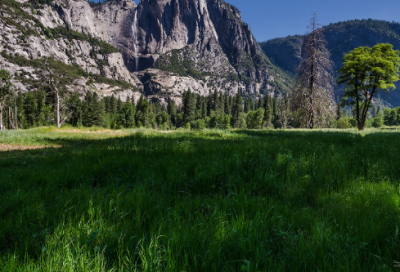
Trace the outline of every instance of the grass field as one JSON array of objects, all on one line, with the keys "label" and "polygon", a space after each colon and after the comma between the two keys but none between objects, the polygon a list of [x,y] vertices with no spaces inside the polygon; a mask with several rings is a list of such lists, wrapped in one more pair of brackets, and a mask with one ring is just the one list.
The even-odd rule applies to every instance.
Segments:
[{"label": "grass field", "polygon": [[351,131],[207,131],[197,132],[181,131],[169,133],[146,130],[132,130],[112,131],[89,129],[71,129],[40,128],[24,131],[0,131],[0,271],[357,271],[398,271],[395,261],[400,261],[400,131],[369,131],[362,133]]}]

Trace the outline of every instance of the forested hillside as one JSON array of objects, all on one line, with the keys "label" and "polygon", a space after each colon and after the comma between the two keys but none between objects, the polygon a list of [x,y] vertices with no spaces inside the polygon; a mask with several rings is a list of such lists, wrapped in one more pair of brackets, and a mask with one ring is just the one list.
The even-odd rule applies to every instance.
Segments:
[{"label": "forested hillside", "polygon": [[[327,41],[327,47],[331,54],[331,58],[334,63],[334,69],[335,73],[341,67],[343,58],[346,54],[355,48],[362,46],[366,46],[371,47],[379,43],[389,43],[393,45],[395,50],[400,50],[400,23],[368,19],[369,20],[354,20],[336,23],[323,27],[325,37]],[[300,55],[300,49],[304,35],[296,35],[283,38],[277,38],[261,43],[261,46],[264,52],[273,63],[287,71],[294,73],[301,60]],[[395,91],[388,95],[382,95],[382,99],[394,106],[400,106],[400,94]],[[337,93],[340,94],[340,86],[338,86]]]}]

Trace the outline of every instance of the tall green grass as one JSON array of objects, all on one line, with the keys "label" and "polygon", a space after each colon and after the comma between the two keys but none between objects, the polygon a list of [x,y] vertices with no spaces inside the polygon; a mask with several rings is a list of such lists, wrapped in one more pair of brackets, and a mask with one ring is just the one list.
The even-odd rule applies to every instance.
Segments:
[{"label": "tall green grass", "polygon": [[160,133],[147,130],[123,131],[125,136],[103,133],[72,133],[49,128],[33,130],[0,133],[0,143],[24,143],[63,146],[51,149],[0,153],[0,271],[391,271],[396,270],[393,261],[400,261],[399,213],[400,195],[400,134],[396,132],[370,132],[361,134],[351,131],[216,131]]}]

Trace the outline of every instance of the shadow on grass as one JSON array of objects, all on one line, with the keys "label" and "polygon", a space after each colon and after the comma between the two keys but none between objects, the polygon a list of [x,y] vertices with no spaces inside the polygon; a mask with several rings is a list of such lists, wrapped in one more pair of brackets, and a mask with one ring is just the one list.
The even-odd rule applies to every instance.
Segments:
[{"label": "shadow on grass", "polygon": [[[62,148],[16,152],[14,157],[0,162],[0,256],[14,254],[22,259],[26,256],[37,261],[46,254],[44,250],[52,240],[55,246],[65,243],[64,238],[75,240],[92,252],[102,247],[110,267],[121,257],[118,248],[129,248],[133,251],[142,238],[154,235],[164,235],[182,243],[174,253],[177,263],[188,254],[185,250],[191,247],[196,253],[189,256],[204,255],[211,248],[219,231],[230,232],[226,239],[226,261],[251,259],[251,249],[240,251],[238,241],[252,238],[252,248],[262,249],[261,241],[268,240],[274,256],[280,259],[282,247],[296,247],[296,235],[306,235],[304,239],[318,239],[312,235],[318,224],[324,223],[324,229],[344,238],[339,244],[349,243],[343,234],[357,236],[348,247],[360,249],[361,237],[371,243],[371,253],[378,254],[379,248],[392,248],[389,241],[398,221],[395,202],[384,190],[392,190],[389,184],[369,190],[364,197],[358,197],[359,192],[348,183],[356,180],[377,182],[384,179],[394,181],[400,179],[399,158],[400,144],[397,133],[373,133],[362,136],[356,133],[285,131],[236,131],[229,133],[210,132],[165,134],[134,134],[129,136],[104,139],[44,139],[51,144]],[[234,233],[233,221],[243,218],[241,223],[251,225],[250,232]],[[214,222],[220,217],[233,226],[225,229]],[[285,243],[281,234],[292,230],[294,235]],[[272,221],[270,214],[273,205],[278,212]],[[388,258],[395,256],[395,249],[389,249]],[[328,212],[320,212],[322,205],[329,207]],[[208,237],[203,249],[199,241]],[[272,201],[270,207],[266,208],[266,199]],[[377,228],[371,223],[382,221]],[[369,199],[371,203],[368,210],[365,204]],[[368,234],[377,233],[369,241]],[[1,152],[2,156],[13,152]],[[215,270],[207,266],[209,272]]]}]

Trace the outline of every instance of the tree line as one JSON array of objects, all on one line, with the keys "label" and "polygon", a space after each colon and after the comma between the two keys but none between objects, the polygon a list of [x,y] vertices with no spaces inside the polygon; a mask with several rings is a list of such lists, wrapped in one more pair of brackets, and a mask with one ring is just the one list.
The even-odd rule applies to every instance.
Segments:
[{"label": "tree line", "polygon": [[[79,94],[74,93],[57,100],[57,92],[50,88],[26,92],[16,92],[11,83],[11,78],[7,71],[3,70],[0,73],[0,128],[13,129],[24,129],[41,126],[61,125],[66,124],[77,127],[90,127],[94,126],[114,129],[143,127],[167,130],[179,128],[195,129],[214,128],[221,129],[238,128],[259,129],[272,128],[303,127],[296,116],[297,112],[293,111],[293,97],[286,94],[276,96],[269,94],[253,99],[249,98],[243,98],[241,90],[234,96],[229,96],[215,90],[209,92],[206,96],[194,93],[189,89],[183,93],[181,105],[177,105],[172,98],[163,103],[158,99],[149,100],[142,95],[136,102],[133,96],[123,101],[113,95],[109,97],[100,98],[96,92],[87,92],[82,99]],[[393,126],[400,125],[400,108],[391,109],[387,108],[383,109],[371,106],[368,112],[365,127]],[[339,103],[336,113],[325,123],[323,127],[340,128],[358,127],[356,106],[351,113],[345,113]]]},{"label": "tree line", "polygon": [[249,98],[243,99],[240,90],[236,96],[229,96],[216,91],[212,92],[205,96],[194,93],[189,89],[183,93],[182,104],[177,105],[173,99],[168,99],[167,103],[163,103],[158,99],[149,100],[142,95],[136,102],[133,96],[123,101],[113,95],[109,97],[100,98],[96,92],[87,92],[82,99],[79,94],[75,93],[60,99],[58,92],[52,90],[51,88],[26,92],[16,92],[11,83],[11,78],[7,71],[2,70],[0,74],[2,78],[0,92],[0,127],[8,129],[26,129],[40,126],[65,125],[89,127],[96,126],[114,129],[143,127],[161,129],[175,129],[180,127],[193,129],[214,128],[222,129],[235,128],[249,128],[258,129],[266,127],[279,127],[286,126],[282,113],[283,104],[288,102],[288,95],[283,98],[267,96],[253,100]]}]

